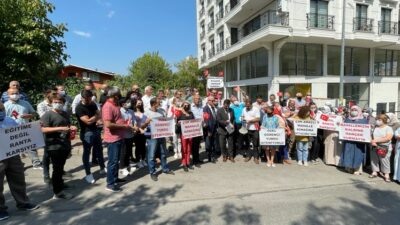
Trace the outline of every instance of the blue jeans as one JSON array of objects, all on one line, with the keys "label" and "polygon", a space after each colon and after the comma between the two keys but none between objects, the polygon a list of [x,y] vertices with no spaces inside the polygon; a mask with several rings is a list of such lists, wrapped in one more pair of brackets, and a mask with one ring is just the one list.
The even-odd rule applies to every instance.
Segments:
[{"label": "blue jeans", "polygon": [[164,138],[160,138],[158,139],[147,139],[147,156],[149,172],[151,174],[155,174],[156,172],[155,155],[157,150],[160,150],[162,171],[164,172],[168,172],[169,170],[167,163],[166,154],[167,154],[166,145],[166,139]]},{"label": "blue jeans", "polygon": [[93,154],[97,160],[99,164],[101,169],[105,169],[104,158],[103,153],[101,136],[100,132],[97,130],[95,131],[87,131],[83,133],[80,134],[80,138],[83,144],[83,151],[82,160],[86,175],[92,174],[91,173],[90,168],[91,166],[89,161],[92,148],[93,148]]},{"label": "blue jeans", "polygon": [[107,143],[108,155],[107,174],[107,186],[111,186],[115,185],[118,178],[119,162],[121,147],[122,149],[123,140],[122,140],[111,143]]},{"label": "blue jeans", "polygon": [[279,146],[279,150],[278,159],[280,161],[284,160],[288,160],[289,158],[288,149],[288,145],[283,145],[285,146]]},{"label": "blue jeans", "polygon": [[308,142],[301,141],[297,141],[296,143],[297,155],[297,160],[300,161],[307,162],[308,158]]}]

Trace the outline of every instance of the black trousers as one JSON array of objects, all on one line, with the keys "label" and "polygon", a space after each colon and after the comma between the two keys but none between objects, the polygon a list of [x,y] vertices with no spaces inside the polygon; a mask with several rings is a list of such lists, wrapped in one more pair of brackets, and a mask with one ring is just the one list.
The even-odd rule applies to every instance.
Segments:
[{"label": "black trousers", "polygon": [[259,157],[259,132],[256,130],[248,130],[248,132],[246,135],[248,138],[249,142],[251,142],[253,146],[252,148],[249,147],[246,152],[246,156],[251,158],[252,156],[256,159],[260,158]]},{"label": "black trousers", "polygon": [[49,150],[48,153],[53,166],[52,179],[52,183],[54,195],[59,193],[63,190],[64,184],[63,177],[62,179],[65,164],[70,151],[69,151],[61,149],[57,150]]},{"label": "black trousers", "polygon": [[145,160],[146,156],[146,139],[145,135],[141,134],[137,134],[134,138],[135,148],[135,156],[136,160]]},{"label": "black trousers", "polygon": [[217,141],[217,133],[215,132],[209,134],[208,132],[205,132],[205,147],[208,154],[208,158],[216,157]]},{"label": "black trousers", "polygon": [[[233,157],[233,134],[223,134],[219,133],[219,142],[222,155],[222,156],[227,157]],[[228,144],[228,149],[226,146],[227,142]]]},{"label": "black trousers", "polygon": [[192,140],[192,151],[193,163],[195,164],[199,162],[200,162],[200,158],[199,153],[200,145],[202,138],[203,137],[194,137]]},{"label": "black trousers", "polygon": [[130,159],[133,158],[132,147],[133,149],[133,141],[134,143],[133,136],[132,138],[128,138],[124,139],[123,145],[122,145],[119,164],[119,168],[122,169],[126,168],[128,167],[130,163]]}]

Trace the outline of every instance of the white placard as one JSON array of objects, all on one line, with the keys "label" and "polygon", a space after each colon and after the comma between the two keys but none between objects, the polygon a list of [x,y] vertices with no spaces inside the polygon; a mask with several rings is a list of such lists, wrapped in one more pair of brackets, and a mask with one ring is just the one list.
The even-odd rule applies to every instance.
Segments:
[{"label": "white placard", "polygon": [[160,138],[171,137],[175,135],[175,122],[173,118],[167,118],[162,117],[153,119],[152,120],[150,124],[151,128],[151,138],[154,139]]},{"label": "white placard", "polygon": [[293,120],[294,124],[294,131],[296,136],[317,136],[318,127],[317,126],[317,122],[314,120]]},{"label": "white placard", "polygon": [[341,123],[340,125],[339,138],[341,140],[346,140],[350,141],[361,142],[370,143],[371,141],[371,128],[369,124],[359,124],[345,123]]},{"label": "white placard", "polygon": [[333,131],[339,131],[339,124],[343,122],[342,116],[334,115],[323,114],[319,112],[316,116],[316,118],[318,125],[318,129],[328,130]]},{"label": "white placard", "polygon": [[0,130],[0,160],[7,159],[25,152],[40,148],[45,146],[44,137],[41,128],[40,121],[17,126],[16,127],[2,128]]},{"label": "white placard", "polygon": [[285,145],[285,130],[281,128],[273,129],[267,129],[263,128],[259,131],[259,135],[260,145],[263,146],[274,146]]},{"label": "white placard", "polygon": [[207,79],[207,88],[211,89],[216,88],[223,88],[224,86],[224,84],[223,77],[211,77]]},{"label": "white placard", "polygon": [[185,120],[179,121],[181,126],[182,135],[184,139],[187,139],[195,137],[203,136],[203,130],[202,123],[202,119],[195,119],[191,120]]}]

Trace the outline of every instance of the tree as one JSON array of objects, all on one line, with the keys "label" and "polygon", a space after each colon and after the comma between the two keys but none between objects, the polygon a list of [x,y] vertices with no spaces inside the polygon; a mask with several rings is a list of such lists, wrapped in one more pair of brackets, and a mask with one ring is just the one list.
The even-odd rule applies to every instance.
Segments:
[{"label": "tree", "polygon": [[180,88],[190,87],[191,88],[195,88],[199,89],[200,93],[204,94],[205,88],[205,84],[203,81],[202,71],[199,69],[198,65],[198,61],[197,59],[190,56],[184,59],[180,62],[174,66],[178,69],[177,70],[174,75],[174,79],[172,80],[176,81],[176,86]]},{"label": "tree", "polygon": [[42,84],[45,83],[50,79],[55,79],[67,56],[64,52],[66,45],[62,40],[65,31],[67,30],[64,24],[55,24],[48,18],[48,14],[52,12],[56,8],[45,0],[0,0],[0,76],[2,79],[0,86],[1,90],[6,89],[10,80],[19,80],[26,91],[43,91],[35,89]]},{"label": "tree", "polygon": [[148,86],[149,85],[157,89],[162,89],[169,88],[171,83],[172,72],[168,63],[160,56],[158,52],[152,53],[146,53],[142,56],[133,62],[132,63],[129,69],[129,75],[127,79],[128,83],[136,83],[142,87]]}]

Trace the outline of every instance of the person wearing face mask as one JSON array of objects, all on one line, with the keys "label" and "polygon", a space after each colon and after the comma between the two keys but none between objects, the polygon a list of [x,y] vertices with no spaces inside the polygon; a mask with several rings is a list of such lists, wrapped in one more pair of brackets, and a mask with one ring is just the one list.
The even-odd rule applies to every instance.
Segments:
[{"label": "person wearing face mask", "polygon": [[[323,144],[323,135],[324,131],[322,129],[318,129],[316,137],[310,137],[310,144],[311,144],[309,157],[309,161],[315,164],[319,161],[319,153]],[[315,120],[317,116],[318,111],[317,109],[317,105],[313,102],[311,102],[310,105],[310,115],[311,119]]]},{"label": "person wearing face mask", "polygon": [[94,158],[96,162],[100,165],[100,174],[105,174],[105,168],[102,143],[100,130],[98,129],[96,124],[100,119],[100,112],[95,104],[92,100],[93,93],[88,90],[84,90],[81,94],[82,98],[80,103],[76,107],[75,112],[80,128],[80,138],[83,145],[83,149],[82,160],[86,175],[84,178],[88,184],[92,184],[96,182],[91,171],[91,166],[89,162],[91,151],[93,151]]},{"label": "person wearing face mask", "polygon": [[66,93],[64,85],[57,85],[55,89],[59,95],[63,96],[65,99],[64,109],[63,110],[67,112],[71,117],[72,113],[72,105],[73,99]]},{"label": "person wearing face mask", "polygon": [[295,107],[297,110],[301,107],[306,105],[306,101],[303,98],[303,96],[301,92],[298,92],[296,95],[295,103]]},{"label": "person wearing face mask", "polygon": [[259,164],[259,130],[260,114],[260,110],[257,108],[253,107],[251,101],[246,99],[245,104],[246,108],[242,110],[242,113],[240,118],[244,121],[243,123],[246,127],[248,131],[246,132],[248,133],[243,136],[248,136],[244,138],[248,139],[252,144],[252,148],[251,150],[250,146],[246,153],[246,159],[243,161],[248,162],[253,156],[254,163]]},{"label": "person wearing face mask", "polygon": [[184,134],[182,134],[180,122],[186,120],[191,120],[195,118],[192,112],[191,111],[190,103],[186,100],[182,105],[182,110],[177,112],[176,133],[180,135],[181,139],[181,143],[182,157],[181,163],[185,172],[188,172],[188,169],[193,169],[192,165],[190,163],[190,158],[192,146],[192,142],[193,138],[186,138],[185,139]]},{"label": "person wearing face mask", "polygon": [[391,168],[390,159],[392,151],[392,147],[391,142],[393,136],[393,132],[392,128],[388,126],[388,119],[386,115],[381,114],[376,117],[376,125],[373,131],[373,138],[371,141],[372,148],[370,154],[371,160],[372,172],[369,177],[373,178],[377,177],[378,173],[383,177],[386,182],[391,182],[390,177],[390,172]]},{"label": "person wearing face mask", "polygon": [[291,97],[291,96],[289,92],[285,92],[280,102],[281,106],[283,107],[287,107],[288,105],[289,100]]},{"label": "person wearing face mask", "polygon": [[[18,125],[29,123],[31,119],[35,116],[36,112],[30,103],[21,99],[20,100],[20,95],[18,89],[14,88],[13,89],[9,89],[8,92],[9,99],[5,104],[4,102],[5,111],[7,116],[10,117],[16,121]],[[31,159],[33,167],[33,169],[43,169],[42,164],[38,156],[37,151],[38,150],[32,150],[28,152]]]},{"label": "person wearing face mask", "polygon": [[[202,137],[194,137],[192,140],[192,155],[193,163],[196,167],[200,168],[200,164],[204,163],[202,162],[204,161],[200,159],[200,153],[199,155],[200,146],[202,139]],[[201,99],[199,94],[194,94],[192,97],[193,102],[191,105],[191,111],[192,111],[195,118],[195,119],[199,119],[203,120],[203,108]]]},{"label": "person wearing face mask", "polygon": [[[362,167],[364,163],[365,156],[367,148],[366,144],[361,142],[347,141],[343,141],[343,149],[342,153],[340,157],[340,161],[339,166],[344,167],[346,171],[355,175],[362,175]],[[358,106],[351,106],[349,117],[346,118],[344,122],[346,123],[359,124],[368,124],[367,119],[363,117],[361,108]]]},{"label": "person wearing face mask", "polygon": [[[221,152],[223,157],[223,162],[225,162],[229,159],[233,164],[235,161],[233,157],[233,136],[234,126],[233,128],[234,120],[234,115],[233,110],[229,108],[230,104],[230,100],[226,99],[228,100],[224,100],[223,107],[218,109],[217,112],[217,120],[218,126],[217,130]],[[228,143],[228,147],[227,149],[227,145]]]},{"label": "person wearing face mask", "polygon": [[[236,96],[231,96],[231,103],[230,108],[233,110],[235,119],[234,125],[235,131],[233,135],[234,143],[234,153],[235,155],[238,154],[238,150],[244,150],[242,149],[243,145],[243,135],[240,134],[239,131],[241,129],[242,125],[242,121],[241,117],[244,107],[245,109],[245,105],[243,102],[239,102]],[[243,156],[245,156],[245,154],[243,151]]]},{"label": "person wearing face mask", "polygon": [[[309,137],[296,135],[295,139],[296,141],[297,155],[298,165],[303,166],[301,165],[308,166],[308,153]],[[299,111],[297,115],[292,118],[295,120],[311,120],[310,115],[310,108],[307,106],[303,106],[299,108]]]},{"label": "person wearing face mask", "polygon": [[145,122],[146,122],[147,118],[144,114],[143,102],[139,99],[135,102],[134,108],[133,106],[134,115],[133,119],[135,123],[139,130],[136,133],[134,137],[135,149],[135,157],[136,161],[138,161],[137,167],[140,168],[147,167],[146,156],[146,138],[144,134],[144,130],[140,129]]},{"label": "person wearing face mask", "polygon": [[45,149],[48,153],[53,165],[52,182],[53,190],[54,194],[53,199],[71,199],[72,195],[68,193],[64,192],[65,187],[64,182],[62,177],[64,172],[64,168],[67,158],[71,151],[72,147],[71,148],[70,131],[72,130],[76,130],[76,127],[72,126],[71,127],[69,115],[63,110],[63,106],[65,101],[63,97],[59,95],[54,95],[51,100],[52,104],[52,110],[47,112],[43,115],[41,119],[42,127],[42,131],[45,135]]},{"label": "person wearing face mask", "polygon": [[109,87],[107,84],[102,84],[101,88],[100,89],[101,95],[100,93],[99,104],[101,108],[107,100],[107,94]]},{"label": "person wearing face mask", "polygon": [[[20,90],[20,85],[18,81],[11,81],[9,84],[9,89],[16,89],[18,90],[20,95],[20,99],[26,101],[30,103],[30,98],[29,100],[28,95]],[[9,100],[9,96],[8,91],[4,91],[6,92],[3,92],[1,98],[1,102],[4,103],[8,101]]]},{"label": "person wearing face mask", "polygon": [[[32,204],[27,196],[24,170],[24,166],[19,155],[17,155],[10,158],[4,159],[0,161],[0,185],[1,189],[0,196],[0,221],[8,219],[9,215],[7,211],[6,201],[3,193],[4,187],[4,177],[6,177],[9,188],[17,204],[17,208],[24,210],[32,211],[38,209],[39,205]],[[4,105],[0,101],[0,127],[1,129],[18,126],[18,124],[11,118],[6,116]]]},{"label": "person wearing face mask", "polygon": [[[262,120],[262,125],[261,123],[262,128],[269,129],[276,129],[280,127],[279,120],[279,118],[273,113],[274,111],[274,107],[272,106],[266,106],[264,109],[266,114],[265,115]],[[276,166],[274,162],[275,155],[278,150],[279,146],[265,146],[264,148],[267,161],[267,167],[276,167]]]}]

